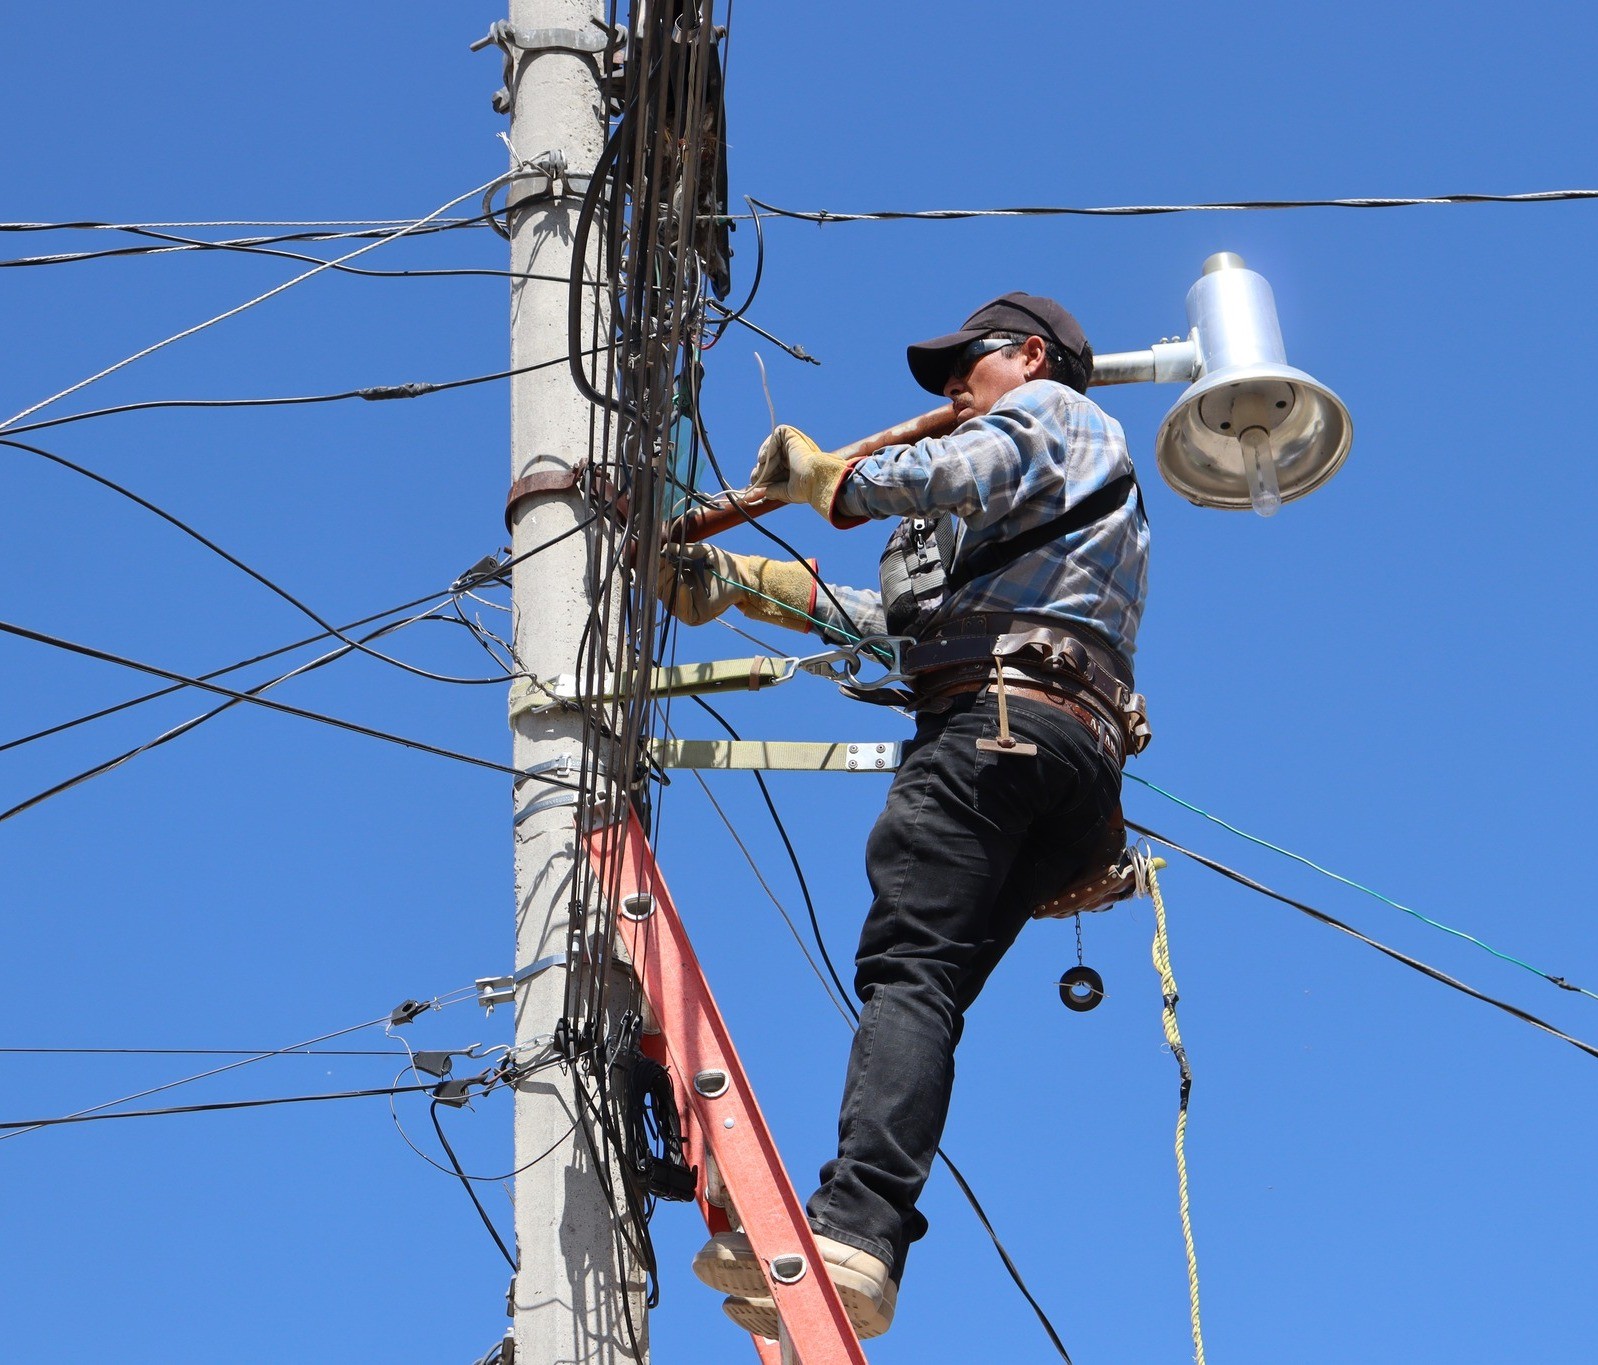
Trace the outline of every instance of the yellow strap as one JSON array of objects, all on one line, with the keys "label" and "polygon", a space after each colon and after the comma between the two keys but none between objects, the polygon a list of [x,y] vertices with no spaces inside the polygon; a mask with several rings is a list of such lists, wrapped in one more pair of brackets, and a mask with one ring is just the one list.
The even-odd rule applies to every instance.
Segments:
[{"label": "yellow strap", "polygon": [[1160,976],[1163,999],[1162,1021],[1168,1044],[1179,1065],[1181,1079],[1179,1110],[1175,1140],[1180,1210],[1188,1273],[1191,1327],[1197,1365],[1206,1365],[1202,1335],[1197,1262],[1191,1223],[1185,1149],[1188,1107],[1192,1076],[1178,1027],[1176,1009],[1179,996],[1171,967],[1164,905],[1157,878],[1157,870],[1164,860],[1150,858],[1145,864],[1148,888],[1154,906],[1156,927],[1152,950],[1153,963]]}]

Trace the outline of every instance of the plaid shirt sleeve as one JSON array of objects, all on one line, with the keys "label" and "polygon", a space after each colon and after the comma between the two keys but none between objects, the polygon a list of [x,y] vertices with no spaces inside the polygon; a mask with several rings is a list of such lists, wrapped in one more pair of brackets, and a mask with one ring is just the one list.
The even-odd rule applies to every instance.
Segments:
[{"label": "plaid shirt sleeve", "polygon": [[[812,612],[816,633],[833,645],[850,645],[865,637],[887,634],[881,596],[878,591],[827,583],[825,592],[817,592]],[[837,602],[828,599],[828,592]]]},{"label": "plaid shirt sleeve", "polygon": [[[988,414],[967,421],[949,436],[889,447],[857,464],[841,489],[837,508],[848,515],[875,519],[943,511],[955,514],[962,524],[955,564],[985,545],[1000,543],[1061,516],[1082,499],[1133,469],[1120,425],[1084,396],[1052,381],[1032,381],[1008,393]],[[1135,487],[1120,508],[1089,526],[1024,555],[995,572],[973,579],[944,606],[945,619],[979,611],[1046,615],[1093,629],[1130,659],[1146,595],[1149,533]],[[870,593],[879,625],[881,598]]]}]

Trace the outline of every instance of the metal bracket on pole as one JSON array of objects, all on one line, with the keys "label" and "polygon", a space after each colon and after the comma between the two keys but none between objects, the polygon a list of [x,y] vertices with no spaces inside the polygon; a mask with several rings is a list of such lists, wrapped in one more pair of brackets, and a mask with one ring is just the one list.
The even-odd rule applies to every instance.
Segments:
[{"label": "metal bracket on pole", "polygon": [[567,953],[557,953],[540,958],[512,975],[479,978],[474,982],[478,995],[478,1002],[490,1015],[496,1006],[514,1003],[515,988],[550,968],[568,965]]},{"label": "metal bracket on pole", "polygon": [[500,114],[511,113],[511,87],[514,83],[516,64],[523,54],[547,51],[563,51],[585,56],[593,56],[624,47],[626,33],[593,20],[594,28],[590,30],[547,28],[517,30],[508,20],[498,20],[491,25],[488,34],[471,44],[470,51],[479,51],[491,45],[500,46],[503,56],[504,84],[492,97],[493,108]]},{"label": "metal bracket on pole", "polygon": [[[758,691],[790,680],[796,675],[796,660],[763,656],[656,667],[651,673],[648,695],[658,698],[713,694],[736,691]],[[510,720],[575,705],[602,705],[633,695],[632,681],[626,679],[610,690],[599,695],[581,693],[574,675],[562,674],[552,679],[523,678],[513,685],[509,701]]]},{"label": "metal bracket on pole", "polygon": [[651,745],[654,758],[661,767],[709,770],[763,770],[880,773],[897,769],[903,756],[900,742],[837,743],[816,741],[753,741],[657,739]]}]

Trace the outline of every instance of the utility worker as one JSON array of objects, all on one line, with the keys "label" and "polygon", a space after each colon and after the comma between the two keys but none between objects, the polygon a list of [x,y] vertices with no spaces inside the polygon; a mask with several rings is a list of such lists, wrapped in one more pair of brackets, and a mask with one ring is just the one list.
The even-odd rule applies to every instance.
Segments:
[{"label": "utility worker", "polygon": [[[662,596],[678,619],[697,625],[735,604],[749,616],[848,641],[873,633],[914,637],[905,657],[918,724],[866,847],[872,897],[856,959],[856,990],[863,1005],[844,1084],[837,1151],[806,1207],[824,1260],[860,1337],[880,1335],[892,1321],[907,1248],[928,1226],[916,1207],[944,1128],[965,1012],[1036,907],[1095,872],[1125,845],[1120,820],[1121,764],[1149,735],[1129,666],[1145,598],[1149,531],[1121,427],[1085,396],[1093,355],[1075,318],[1054,300],[1013,292],[982,306],[955,332],[907,348],[915,381],[952,401],[956,425],[950,435],[884,449],[849,466],[793,428],[780,426],[763,445],[751,480],[771,500],[809,504],[837,528],[901,516],[883,557],[882,593],[825,585],[809,565],[733,555],[701,543],[667,552]],[[727,1296],[726,1312],[744,1328],[775,1338],[778,1319],[748,1238],[737,1232],[715,1235],[694,1260],[697,1275]]]}]

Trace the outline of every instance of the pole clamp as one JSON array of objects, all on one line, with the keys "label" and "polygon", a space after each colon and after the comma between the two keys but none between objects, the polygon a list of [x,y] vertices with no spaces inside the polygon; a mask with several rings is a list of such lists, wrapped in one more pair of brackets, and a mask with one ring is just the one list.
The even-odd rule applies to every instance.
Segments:
[{"label": "pole clamp", "polygon": [[626,41],[626,32],[606,25],[596,19],[591,29],[578,30],[557,28],[517,29],[507,20],[494,21],[485,36],[470,45],[470,51],[479,51],[491,45],[500,47],[503,55],[503,86],[492,96],[492,105],[496,112],[507,116],[511,111],[511,88],[514,84],[517,63],[523,55],[551,51],[561,51],[589,57],[622,49]]}]

